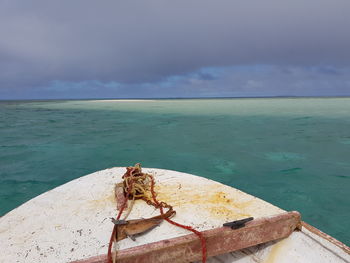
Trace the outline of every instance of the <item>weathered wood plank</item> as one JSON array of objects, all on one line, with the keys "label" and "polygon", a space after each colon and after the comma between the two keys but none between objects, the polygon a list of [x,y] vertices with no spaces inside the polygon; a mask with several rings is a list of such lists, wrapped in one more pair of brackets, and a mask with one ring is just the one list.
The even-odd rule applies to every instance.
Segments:
[{"label": "weathered wood plank", "polygon": [[[289,236],[295,229],[300,227],[301,221],[299,212],[288,212],[269,217],[261,218],[248,222],[245,227],[239,229],[233,230],[227,227],[220,227],[202,232],[207,241],[207,256],[210,257],[238,250],[259,244]],[[201,260],[202,255],[200,242],[197,236],[193,234],[160,241],[131,248],[118,251],[118,263],[145,262],[152,262],[156,263],[167,262],[188,262]],[[104,263],[108,261],[106,255],[102,255],[82,260],[74,261],[74,263]]]}]

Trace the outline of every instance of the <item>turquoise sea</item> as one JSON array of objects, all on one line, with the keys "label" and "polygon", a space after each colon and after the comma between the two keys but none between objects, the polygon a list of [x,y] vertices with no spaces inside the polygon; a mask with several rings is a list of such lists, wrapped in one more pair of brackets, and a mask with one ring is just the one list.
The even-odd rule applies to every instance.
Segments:
[{"label": "turquoise sea", "polygon": [[342,241],[350,245],[350,98],[266,98],[260,99],[220,99],[125,101],[15,101],[0,102],[0,216],[39,194],[78,177],[113,166],[129,166],[140,161],[144,167],[166,168],[199,175],[233,186],[263,199],[287,210],[297,210],[301,212],[304,220]]}]

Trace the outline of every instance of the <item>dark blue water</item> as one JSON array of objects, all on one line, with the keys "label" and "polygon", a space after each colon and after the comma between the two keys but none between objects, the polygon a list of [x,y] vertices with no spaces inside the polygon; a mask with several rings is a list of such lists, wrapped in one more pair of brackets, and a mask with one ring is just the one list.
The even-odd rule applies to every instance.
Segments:
[{"label": "dark blue water", "polygon": [[297,210],[301,212],[304,220],[346,243],[350,244],[350,117],[350,99],[248,99],[216,100],[180,100],[133,102],[58,101],[40,102],[0,102],[0,211],[1,215],[39,194],[71,180],[92,172],[114,166],[129,166],[140,161],[144,167],[165,168],[200,175],[233,186],[263,199],[287,210]]}]

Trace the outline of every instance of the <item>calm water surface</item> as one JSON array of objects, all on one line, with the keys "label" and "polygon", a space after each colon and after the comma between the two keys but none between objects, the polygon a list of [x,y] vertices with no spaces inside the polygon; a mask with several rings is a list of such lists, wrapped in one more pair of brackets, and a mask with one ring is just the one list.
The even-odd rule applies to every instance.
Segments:
[{"label": "calm water surface", "polygon": [[307,99],[238,99],[216,100],[163,100],[138,102],[64,101],[30,102],[0,102],[0,216],[39,194],[71,180],[92,172],[114,166],[128,166],[140,161],[143,166],[170,169],[194,174],[216,180],[243,190],[287,210],[297,210],[301,212],[304,220],[346,243],[350,243],[350,99],[345,98]]}]

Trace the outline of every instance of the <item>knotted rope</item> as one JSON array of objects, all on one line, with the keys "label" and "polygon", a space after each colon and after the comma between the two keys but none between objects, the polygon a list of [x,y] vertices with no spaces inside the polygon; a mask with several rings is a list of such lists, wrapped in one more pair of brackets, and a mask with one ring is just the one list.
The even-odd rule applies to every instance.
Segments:
[{"label": "knotted rope", "polygon": [[[127,171],[123,176],[123,187],[125,198],[120,209],[118,214],[116,220],[119,220],[122,214],[126,207],[128,199],[133,201],[137,199],[142,199],[148,204],[153,206],[160,211],[161,216],[169,223],[192,232],[198,236],[201,242],[202,254],[202,262],[205,263],[206,261],[206,256],[207,252],[206,247],[206,242],[204,237],[202,233],[196,230],[190,226],[187,226],[176,222],[165,216],[164,209],[168,209],[167,214],[172,211],[171,215],[175,213],[172,206],[164,202],[157,200],[156,193],[154,189],[155,183],[154,177],[151,175],[146,173],[142,173],[140,164],[137,164],[133,167],[126,167]],[[108,249],[107,258],[109,263],[116,262],[116,252],[113,258],[112,255],[112,249],[113,245],[116,241],[117,225],[114,225],[109,244]],[[129,210],[124,219],[125,220],[131,210],[132,204]]]}]

